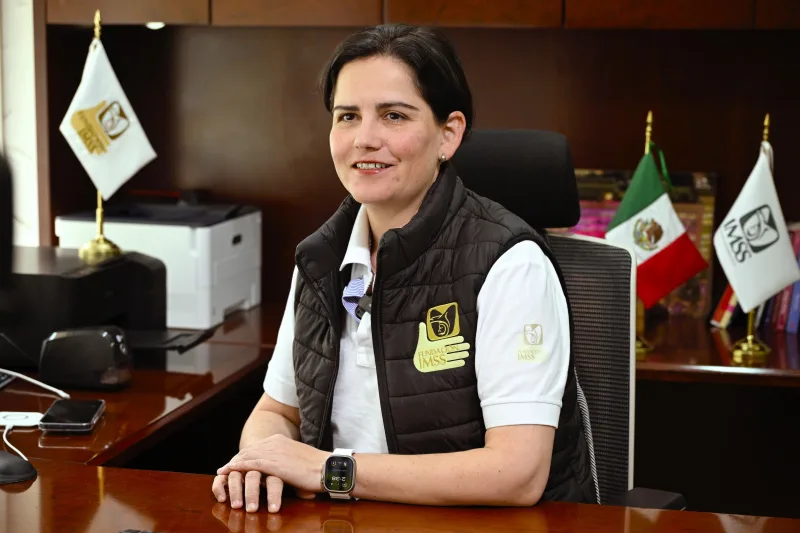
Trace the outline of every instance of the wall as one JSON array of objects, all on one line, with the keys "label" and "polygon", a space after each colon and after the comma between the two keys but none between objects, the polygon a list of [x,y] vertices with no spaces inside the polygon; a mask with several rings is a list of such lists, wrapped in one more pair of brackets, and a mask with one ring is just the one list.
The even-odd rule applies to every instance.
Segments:
[{"label": "wall", "polygon": [[[34,33],[34,18],[43,15],[41,3],[37,6],[33,0],[6,0],[0,3],[2,22],[2,131],[4,143],[4,151],[10,162],[14,176],[14,240],[17,245],[37,246],[39,242],[39,193],[38,176],[40,160],[36,105],[37,94],[36,65],[37,45]],[[48,124],[44,119],[42,126]],[[41,78],[40,83],[47,81]]]},{"label": "wall", "polygon": [[[560,131],[569,137],[576,167],[634,168],[642,153],[646,110],[655,111],[654,138],[664,149],[670,169],[716,171],[720,176],[716,221],[727,211],[756,160],[764,113],[771,112],[777,188],[788,220],[800,220],[799,184],[792,170],[800,108],[796,94],[800,73],[795,65],[800,53],[800,33],[773,31],[637,31],[449,29],[473,88],[479,128],[539,128]],[[170,27],[157,32],[131,27],[115,27],[104,30],[104,41],[117,74],[159,155],[125,189],[205,188],[222,200],[256,203],[264,209],[264,300],[279,302],[286,298],[294,246],[332,213],[345,194],[331,164],[328,146],[329,118],[315,87],[316,77],[334,46],[350,29],[313,29]],[[89,28],[48,27],[51,178],[53,215],[94,205],[93,188],[56,129],[78,82],[90,34]],[[716,294],[720,292],[721,271],[716,267]]]}]

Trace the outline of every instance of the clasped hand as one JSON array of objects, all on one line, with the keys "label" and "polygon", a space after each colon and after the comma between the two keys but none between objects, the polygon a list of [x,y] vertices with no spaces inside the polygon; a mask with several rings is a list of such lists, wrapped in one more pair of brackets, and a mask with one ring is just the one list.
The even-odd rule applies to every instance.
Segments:
[{"label": "clasped hand", "polygon": [[248,512],[257,511],[259,504],[261,482],[265,477],[268,509],[271,513],[280,510],[282,491],[285,483],[295,488],[299,497],[306,499],[313,499],[318,492],[322,492],[321,472],[328,453],[281,435],[273,435],[242,450],[225,465],[219,469],[212,485],[212,492],[219,502],[225,502],[228,497],[232,508],[240,508],[244,503]]}]

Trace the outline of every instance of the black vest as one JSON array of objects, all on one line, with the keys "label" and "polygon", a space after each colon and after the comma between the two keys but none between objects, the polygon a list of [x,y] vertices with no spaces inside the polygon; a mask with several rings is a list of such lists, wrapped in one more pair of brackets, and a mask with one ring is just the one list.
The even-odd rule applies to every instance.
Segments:
[{"label": "black vest", "polygon": [[[447,163],[427,194],[418,212],[405,227],[386,232],[379,245],[371,311],[372,336],[382,412],[389,453],[420,454],[463,451],[484,446],[485,431],[477,388],[474,355],[478,294],[491,267],[504,252],[520,241],[534,239],[554,265],[564,286],[559,267],[544,239],[524,222],[503,207],[466,189]],[[341,295],[350,275],[349,269],[339,272],[359,206],[350,196],[321,228],[298,245],[296,259],[299,275],[295,299],[295,335],[293,356],[301,421],[300,432],[302,442],[326,450],[332,450],[331,407],[339,360],[340,338],[346,313],[341,303]],[[542,500],[594,502],[596,498],[577,395],[572,356],[555,440],[549,479]],[[427,350],[415,359],[422,322],[429,339],[462,336],[470,346],[462,367],[426,372],[445,362],[442,350]]]}]

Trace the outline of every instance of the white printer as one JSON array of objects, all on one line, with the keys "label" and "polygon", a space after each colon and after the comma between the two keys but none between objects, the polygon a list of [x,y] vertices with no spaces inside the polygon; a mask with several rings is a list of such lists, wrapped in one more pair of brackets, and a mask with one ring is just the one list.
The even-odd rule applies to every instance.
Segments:
[{"label": "white printer", "polygon": [[[128,204],[116,206],[107,206],[104,211],[104,235],[125,251],[136,251],[159,259],[165,264],[167,272],[167,326],[171,328],[206,329],[220,324],[230,312],[259,306],[261,297],[261,212],[252,206],[233,205]],[[97,235],[94,211],[56,217],[55,230],[61,248],[78,248]]]}]

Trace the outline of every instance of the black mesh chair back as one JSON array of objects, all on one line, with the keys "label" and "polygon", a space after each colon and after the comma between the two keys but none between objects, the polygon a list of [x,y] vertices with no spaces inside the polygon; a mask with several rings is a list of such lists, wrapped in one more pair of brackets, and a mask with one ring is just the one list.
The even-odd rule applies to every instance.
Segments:
[{"label": "black mesh chair back", "polygon": [[633,488],[633,447],[635,347],[635,260],[630,250],[618,247],[600,239],[577,236],[554,235],[550,235],[550,243],[565,280],[574,324],[572,344],[577,374],[591,421],[591,434],[601,503],[605,503]]},{"label": "black mesh chair back", "polygon": [[[631,252],[600,239],[550,232],[548,238],[564,278],[573,321],[573,350],[579,387],[579,403],[583,412],[584,426],[590,447],[599,503],[604,503],[632,488],[633,470],[633,380],[635,369],[635,261]],[[476,130],[454,155],[453,163],[466,186],[475,192],[499,203],[528,222],[533,228],[570,228],[578,222],[580,215],[579,195],[569,147],[565,136],[552,132],[529,130]]]}]

